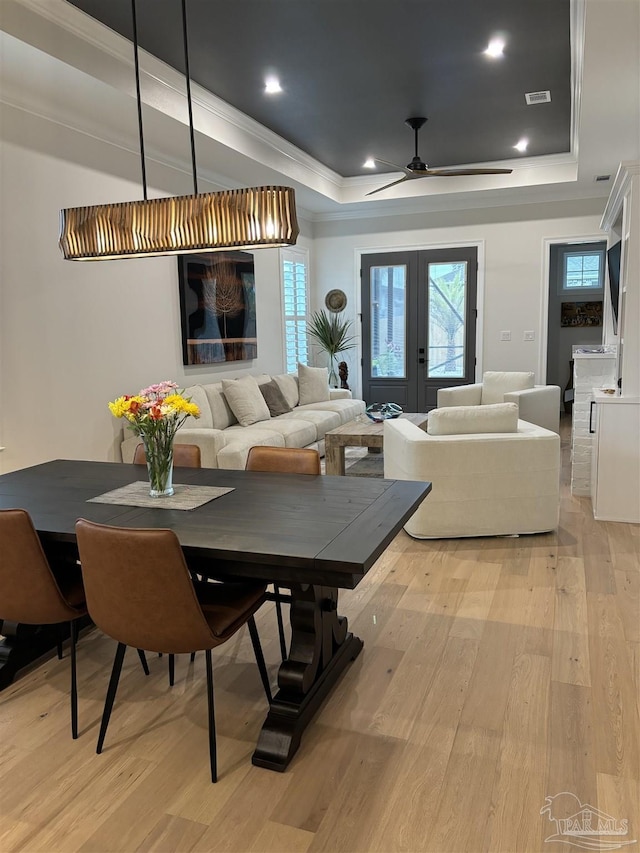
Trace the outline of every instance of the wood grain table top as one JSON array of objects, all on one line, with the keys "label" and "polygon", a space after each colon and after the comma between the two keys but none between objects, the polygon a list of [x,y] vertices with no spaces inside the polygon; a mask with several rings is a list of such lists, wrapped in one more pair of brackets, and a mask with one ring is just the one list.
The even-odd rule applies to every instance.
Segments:
[{"label": "wood grain table top", "polygon": [[0,508],[22,507],[30,513],[41,538],[75,545],[75,523],[79,516],[100,523],[126,527],[170,528],[175,531],[187,555],[214,560],[221,577],[250,577],[285,583],[289,581],[354,588],[431,490],[431,483],[389,480],[263,473],[232,470],[175,468],[174,482],[233,488],[231,492],[192,511],[166,510],[87,502],[92,498],[140,479],[140,466],[117,463],[57,460],[0,476]]},{"label": "wood grain table top", "polygon": [[[334,440],[340,443],[352,444],[360,444],[358,441],[351,442],[347,439],[355,439],[379,436],[383,436],[383,422],[375,422],[363,416],[363,420],[359,421],[355,420],[349,422],[329,431],[325,435],[325,439],[330,441]],[[408,420],[424,430],[429,416],[425,413],[404,413],[399,416],[402,419]]]}]

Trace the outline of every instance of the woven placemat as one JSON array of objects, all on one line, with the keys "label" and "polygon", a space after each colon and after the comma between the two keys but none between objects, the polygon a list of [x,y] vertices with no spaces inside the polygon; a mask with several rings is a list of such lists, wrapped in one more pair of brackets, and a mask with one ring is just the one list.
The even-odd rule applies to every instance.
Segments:
[{"label": "woven placemat", "polygon": [[174,510],[192,510],[206,503],[234,490],[233,488],[193,485],[174,485],[174,492],[173,496],[153,497],[149,496],[149,481],[137,481],[122,487],[87,500],[91,502],[127,505],[148,508]]}]

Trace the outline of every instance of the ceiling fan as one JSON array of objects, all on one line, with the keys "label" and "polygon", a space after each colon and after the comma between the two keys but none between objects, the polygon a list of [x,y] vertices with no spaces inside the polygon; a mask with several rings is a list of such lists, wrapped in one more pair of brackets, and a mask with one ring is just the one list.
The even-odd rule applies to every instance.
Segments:
[{"label": "ceiling fan", "polygon": [[418,134],[420,129],[427,121],[427,117],[411,117],[404,122],[414,131],[415,139],[415,155],[406,168],[380,158],[373,158],[377,162],[390,166],[397,171],[404,172],[404,176],[400,179],[387,184],[366,194],[371,195],[405,181],[427,177],[439,177],[508,174],[512,173],[512,169],[484,169],[480,168],[458,169],[429,169],[418,154]]}]

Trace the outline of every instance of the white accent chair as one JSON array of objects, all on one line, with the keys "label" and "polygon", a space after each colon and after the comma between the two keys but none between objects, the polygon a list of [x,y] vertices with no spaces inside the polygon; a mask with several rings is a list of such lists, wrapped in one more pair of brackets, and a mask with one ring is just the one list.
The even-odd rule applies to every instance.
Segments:
[{"label": "white accent chair", "polygon": [[557,433],[559,432],[560,402],[561,388],[554,385],[535,385],[533,372],[508,372],[488,371],[483,374],[483,382],[439,389],[437,393],[437,407],[485,405],[512,401],[518,405],[521,419]]},{"label": "white accent chair", "polygon": [[507,404],[436,409],[430,412],[426,433],[405,419],[384,421],[384,477],[389,479],[432,481],[432,491],[403,528],[414,538],[448,538],[538,533],[556,529],[559,516],[560,438],[557,433],[518,419],[517,405]]}]

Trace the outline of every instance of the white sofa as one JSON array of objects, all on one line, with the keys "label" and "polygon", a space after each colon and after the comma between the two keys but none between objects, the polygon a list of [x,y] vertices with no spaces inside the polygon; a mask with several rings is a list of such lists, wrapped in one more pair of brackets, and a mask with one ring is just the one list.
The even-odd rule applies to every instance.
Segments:
[{"label": "white sofa", "polygon": [[437,393],[437,407],[464,406],[494,404],[504,402],[513,402],[518,405],[520,419],[559,433],[560,401],[561,390],[559,386],[547,385],[534,385],[534,374],[530,372],[508,372],[488,371],[483,374],[483,382],[439,389]]},{"label": "white sofa", "polygon": [[[268,445],[282,447],[313,447],[324,456],[324,436],[326,432],[352,420],[365,410],[365,401],[352,399],[350,390],[328,389],[329,400],[299,405],[298,378],[287,373],[274,377],[264,374],[253,377],[259,385],[275,379],[292,410],[288,413],[265,419],[246,427],[239,424],[224,394],[222,382],[188,387],[183,393],[200,407],[200,419],[189,418],[176,434],[175,443],[195,444],[201,449],[202,467],[233,469],[244,469],[249,448],[254,445]],[[135,449],[142,439],[125,429],[121,449],[123,462],[132,462]]]},{"label": "white sofa", "polygon": [[[393,479],[431,481],[433,490],[405,526],[407,533],[416,538],[442,538],[537,533],[555,529],[559,523],[560,437],[555,433],[517,418],[517,409],[513,405],[514,432],[473,432],[473,410],[466,407],[435,410],[429,413],[428,429],[434,427],[441,412],[463,413],[459,434],[429,434],[404,419],[384,421],[384,477]],[[481,408],[498,409],[502,406],[488,406]],[[482,428],[491,429],[490,423]]]}]

